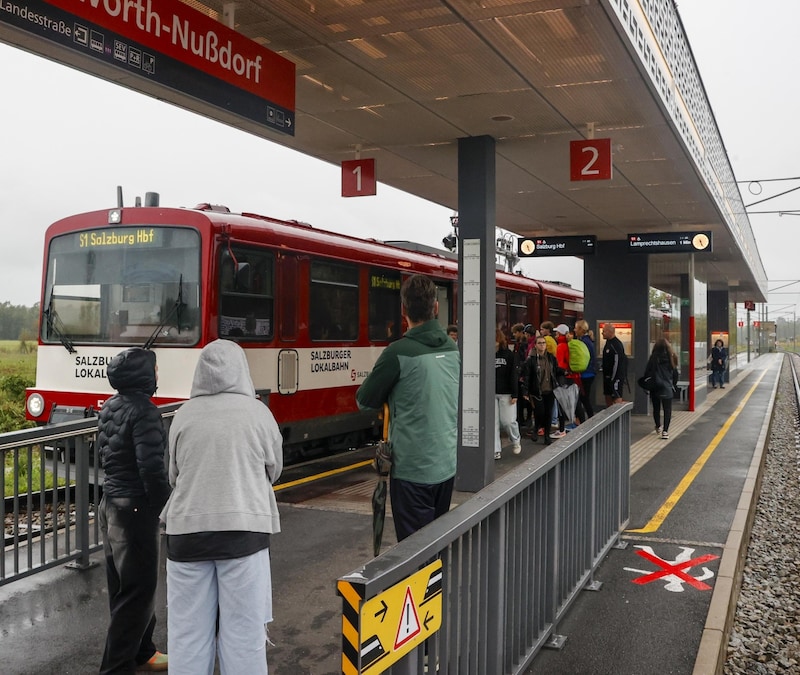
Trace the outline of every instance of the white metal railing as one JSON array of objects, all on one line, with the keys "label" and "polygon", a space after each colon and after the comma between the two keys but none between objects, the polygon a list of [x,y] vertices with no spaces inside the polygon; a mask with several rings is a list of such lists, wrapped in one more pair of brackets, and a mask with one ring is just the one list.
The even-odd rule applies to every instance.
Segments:
[{"label": "white metal railing", "polygon": [[[545,644],[558,645],[557,626],[582,589],[597,587],[592,573],[619,539],[629,520],[630,470],[630,422],[631,402],[607,409],[475,494],[472,498],[355,571],[339,579],[339,592],[343,599],[342,672],[362,673],[364,655],[373,647],[389,653],[393,645],[375,645],[375,635],[361,635],[361,609],[365,603],[439,558],[442,562],[443,609],[441,627],[429,640],[387,670],[395,675],[423,673],[425,659],[438,664],[439,672],[453,675],[522,674]],[[367,672],[384,672],[375,667]]]}]

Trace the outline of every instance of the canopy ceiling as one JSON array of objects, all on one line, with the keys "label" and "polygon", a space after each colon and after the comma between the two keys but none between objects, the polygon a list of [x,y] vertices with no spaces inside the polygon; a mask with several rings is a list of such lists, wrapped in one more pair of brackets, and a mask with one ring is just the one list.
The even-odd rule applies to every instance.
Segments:
[{"label": "canopy ceiling", "polygon": [[[682,133],[669,109],[670,84],[658,86],[640,55],[647,52],[668,74],[680,64],[663,45],[665,34],[689,55],[687,68],[695,68],[672,0],[662,0],[654,18],[669,22],[666,32],[645,31],[635,40],[628,38],[633,23],[619,20],[629,12],[640,24],[644,11],[636,0],[257,0],[184,2],[221,20],[232,20],[236,30],[296,63],[295,136],[278,134],[172,91],[49,46],[0,32],[0,38],[228,123],[336,165],[357,155],[375,158],[379,181],[457,211],[457,138],[489,134],[497,140],[497,226],[523,236],[595,234],[600,241],[625,239],[628,233],[713,230],[714,252],[696,255],[698,269],[712,288],[731,289],[731,300],[763,299],[767,282],[722,144],[706,144],[719,135],[709,109],[707,119],[694,119]],[[568,142],[592,136],[612,138],[613,180],[570,182]],[[685,258],[672,254],[650,258],[653,284],[674,293],[677,271],[685,271]],[[708,106],[699,77],[690,94]],[[672,71],[675,82],[696,82]],[[692,103],[684,93],[675,106]],[[734,197],[714,198],[714,190]],[[686,137],[699,145],[687,149]]]}]

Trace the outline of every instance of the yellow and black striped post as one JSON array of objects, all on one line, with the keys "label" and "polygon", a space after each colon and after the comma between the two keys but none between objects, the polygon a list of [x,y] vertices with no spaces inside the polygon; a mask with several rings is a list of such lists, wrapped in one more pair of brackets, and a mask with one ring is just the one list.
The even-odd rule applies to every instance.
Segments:
[{"label": "yellow and black striped post", "polygon": [[364,598],[365,589],[364,584],[356,584],[339,579],[337,586],[337,590],[343,601],[342,620],[342,675],[357,675],[361,672],[360,667],[360,611]]}]

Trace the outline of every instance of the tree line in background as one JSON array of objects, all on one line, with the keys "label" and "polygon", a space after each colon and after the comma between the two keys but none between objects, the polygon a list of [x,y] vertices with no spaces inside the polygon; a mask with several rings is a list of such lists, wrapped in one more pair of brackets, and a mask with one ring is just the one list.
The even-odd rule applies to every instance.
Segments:
[{"label": "tree line in background", "polygon": [[32,340],[36,338],[38,332],[39,308],[39,302],[30,307],[18,305],[12,305],[9,301],[0,303],[0,340]]}]

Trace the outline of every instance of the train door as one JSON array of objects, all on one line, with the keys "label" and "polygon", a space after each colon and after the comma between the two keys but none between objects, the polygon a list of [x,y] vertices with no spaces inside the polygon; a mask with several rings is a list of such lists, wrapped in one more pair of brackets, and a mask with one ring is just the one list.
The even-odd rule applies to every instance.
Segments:
[{"label": "train door", "polygon": [[299,388],[299,355],[297,350],[283,348],[284,343],[291,343],[297,341],[298,321],[298,314],[299,262],[295,255],[284,255],[279,257],[279,295],[282,299],[278,307],[278,315],[279,337],[281,345],[278,355],[278,393],[283,394],[295,394]]}]

